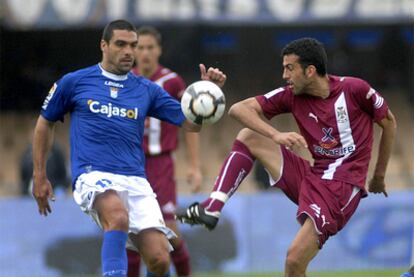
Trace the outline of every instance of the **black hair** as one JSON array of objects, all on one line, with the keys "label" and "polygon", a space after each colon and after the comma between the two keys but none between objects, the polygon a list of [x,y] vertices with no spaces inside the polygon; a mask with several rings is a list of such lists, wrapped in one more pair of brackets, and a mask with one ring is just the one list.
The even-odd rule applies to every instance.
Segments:
[{"label": "black hair", "polygon": [[120,19],[121,20],[116,20],[111,22],[106,25],[103,31],[102,38],[102,40],[106,41],[108,44],[111,39],[113,35],[113,31],[116,30],[124,30],[136,32],[136,29],[134,25],[133,24],[126,20]]},{"label": "black hair", "polygon": [[282,50],[281,55],[282,57],[286,55],[294,54],[299,57],[299,62],[304,70],[308,65],[314,65],[319,76],[323,76],[327,74],[327,56],[326,52],[322,43],[315,39],[311,38],[302,38],[293,41],[287,44]]},{"label": "black hair", "polygon": [[162,37],[160,33],[156,28],[149,26],[141,26],[137,31],[138,38],[141,35],[149,35],[153,36],[156,40],[159,46],[161,46],[162,41]]}]

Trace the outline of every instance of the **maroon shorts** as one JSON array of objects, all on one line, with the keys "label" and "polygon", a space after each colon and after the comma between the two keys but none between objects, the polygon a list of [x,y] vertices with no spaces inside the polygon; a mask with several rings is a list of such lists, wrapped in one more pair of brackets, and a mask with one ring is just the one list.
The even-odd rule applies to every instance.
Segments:
[{"label": "maroon shorts", "polygon": [[311,172],[310,163],[281,146],[283,161],[280,180],[275,181],[274,185],[280,188],[292,201],[298,205],[297,218],[302,225],[307,217],[311,218],[319,237],[319,247],[321,248],[327,239],[335,234],[344,227],[355,211],[363,194],[362,190],[356,186],[342,181],[320,179],[322,177]]},{"label": "maroon shorts", "polygon": [[176,184],[174,176],[174,161],[171,153],[167,153],[155,156],[146,156],[146,172],[147,178],[156,195],[157,195],[157,200],[160,206],[165,221],[174,220],[174,216],[176,209]]}]

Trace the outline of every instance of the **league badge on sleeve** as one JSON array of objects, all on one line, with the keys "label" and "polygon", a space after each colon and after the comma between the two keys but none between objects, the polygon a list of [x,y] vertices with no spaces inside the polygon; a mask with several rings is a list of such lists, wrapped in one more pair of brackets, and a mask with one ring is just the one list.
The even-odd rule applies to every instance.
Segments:
[{"label": "league badge on sleeve", "polygon": [[58,84],[54,83],[50,90],[49,91],[49,92],[46,98],[45,99],[43,104],[42,107],[43,110],[46,110],[48,105],[54,94],[56,90],[57,86],[57,85]]}]

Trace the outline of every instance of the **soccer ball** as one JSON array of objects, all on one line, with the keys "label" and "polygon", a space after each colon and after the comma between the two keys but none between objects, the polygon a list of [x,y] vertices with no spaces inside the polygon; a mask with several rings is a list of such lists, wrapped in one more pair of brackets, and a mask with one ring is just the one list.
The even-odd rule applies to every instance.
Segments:
[{"label": "soccer ball", "polygon": [[225,109],[225,97],[221,89],[217,85],[209,81],[204,80],[195,82],[186,88],[181,99],[181,108],[186,118],[198,124],[212,124],[218,121],[223,116]]}]

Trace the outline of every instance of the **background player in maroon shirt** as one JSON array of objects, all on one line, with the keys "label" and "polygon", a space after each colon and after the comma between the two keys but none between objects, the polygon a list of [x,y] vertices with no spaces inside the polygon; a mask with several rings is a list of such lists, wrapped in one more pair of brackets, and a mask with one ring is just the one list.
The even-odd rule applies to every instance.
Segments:
[{"label": "background player in maroon shirt", "polygon": [[[178,144],[178,128],[175,126],[157,119],[148,117],[146,121],[143,146],[146,157],[146,170],[147,178],[157,196],[157,199],[167,226],[179,236],[171,242],[175,250],[170,253],[178,276],[182,277],[191,275],[190,260],[188,249],[181,237],[174,218],[176,206],[176,185],[174,173],[174,159],[172,155],[177,148]],[[161,35],[155,28],[147,26],[138,29],[138,43],[136,53],[137,66],[132,70],[135,74],[144,76],[154,82],[161,86],[175,98],[180,99],[186,87],[182,78],[176,73],[160,65],[159,60],[161,53]],[[184,132],[186,146],[187,160],[189,160],[187,181],[192,185],[192,191],[195,192],[200,189],[202,178],[199,155],[199,135],[195,133]],[[140,260],[139,254],[128,249],[128,277],[139,276]]]},{"label": "background player in maroon shirt", "polygon": [[[365,184],[373,139],[373,122],[377,123],[382,129],[378,158],[373,176],[369,183],[369,192],[382,193],[387,196],[384,179],[396,129],[396,122],[384,99],[363,80],[351,77],[339,77],[327,74],[327,58],[323,45],[315,39],[305,38],[291,42],[282,50],[283,64],[283,77],[289,85],[274,90],[264,95],[250,98],[235,104],[230,108],[229,114],[248,127],[240,131],[229,155],[225,160],[210,197],[202,203],[193,203],[184,213],[176,215],[182,222],[203,225],[210,229],[215,227],[224,204],[234,192],[251,169],[255,159],[259,160],[268,171],[271,183],[283,190],[288,197],[298,205],[297,218],[301,225],[300,229],[289,248],[285,264],[285,276],[290,277],[306,276],[306,270],[309,263],[330,236],[334,235],[343,228],[356,209],[362,197],[366,196]],[[278,131],[265,120],[282,113],[293,113],[301,133]],[[314,160],[313,164],[293,153],[300,148],[307,148],[311,153]]]}]

